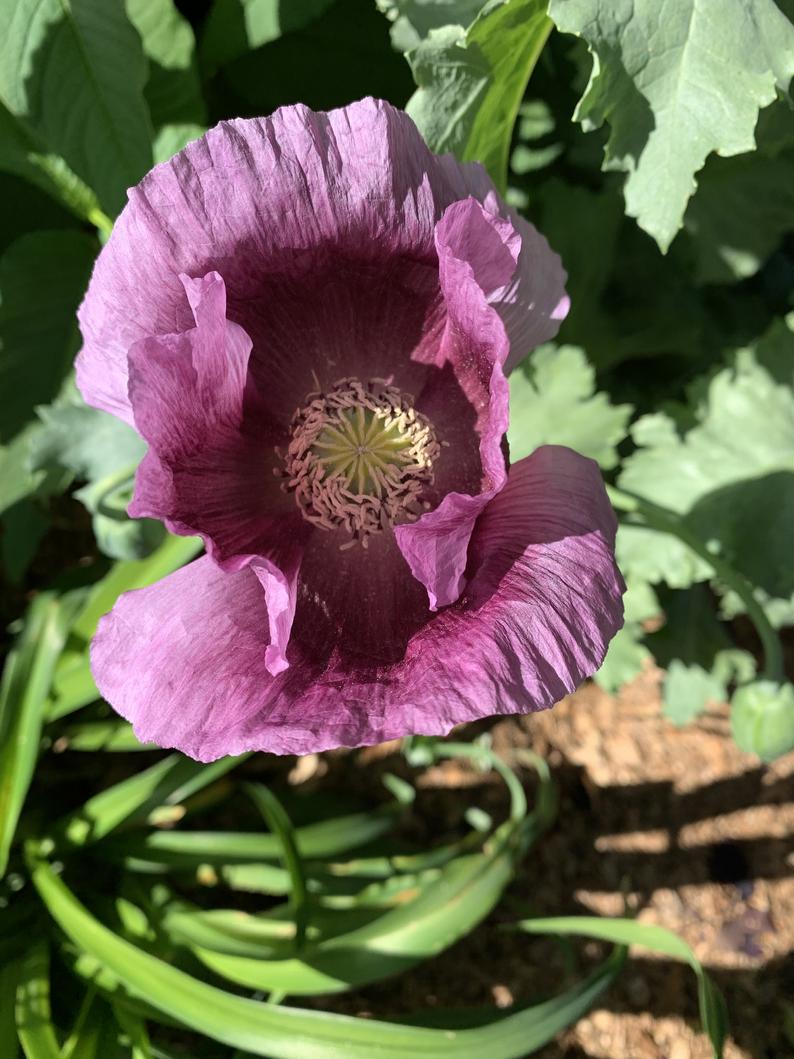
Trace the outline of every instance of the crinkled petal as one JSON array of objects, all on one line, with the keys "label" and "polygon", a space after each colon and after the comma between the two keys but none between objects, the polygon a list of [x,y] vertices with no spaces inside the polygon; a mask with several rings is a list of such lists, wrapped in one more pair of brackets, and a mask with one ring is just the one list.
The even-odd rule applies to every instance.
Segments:
[{"label": "crinkled petal", "polygon": [[199,279],[182,278],[195,315],[195,326],[183,333],[146,338],[134,344],[129,355],[130,367],[129,388],[136,425],[150,447],[137,472],[135,495],[129,511],[134,517],[154,517],[163,520],[174,533],[202,536],[213,559],[236,568],[246,564],[251,555],[269,555],[278,536],[306,533],[294,504],[279,488],[274,440],[284,441],[257,402],[251,404],[247,368],[251,344],[243,329],[225,319],[225,283],[215,272]]},{"label": "crinkled petal", "polygon": [[286,654],[296,609],[299,573],[304,552],[304,542],[302,537],[296,536],[280,540],[278,559],[259,556],[252,560],[251,565],[263,588],[268,616],[269,642],[265,650],[265,664],[269,672],[275,676],[287,669],[289,665]]},{"label": "crinkled petal", "polygon": [[[492,282],[484,268],[478,271],[489,303],[498,311],[509,337],[510,351],[504,366],[505,373],[509,374],[535,347],[555,337],[571,306],[565,290],[567,274],[558,255],[552,251],[547,241],[532,224],[515,211],[505,206],[493,192],[484,199],[485,208],[502,222],[495,230],[500,231],[506,249],[513,257],[514,269],[509,279]],[[472,255],[477,254],[476,248],[471,248]]]},{"label": "crinkled petal", "polygon": [[[426,587],[431,610],[454,603],[463,589],[469,541],[478,517],[507,480],[502,440],[507,430],[509,394],[503,366],[509,351],[508,337],[498,312],[489,303],[489,292],[504,288],[514,274],[520,239],[510,223],[491,214],[472,197],[450,206],[435,229],[441,287],[447,311],[447,324],[437,355],[437,362],[449,362],[477,413],[476,433],[478,433],[482,480],[476,495],[450,491],[435,509],[423,515],[416,523],[399,526],[394,533],[414,576]],[[431,407],[425,395],[417,405],[435,423],[444,424],[446,416],[441,392],[438,407]]]},{"label": "crinkled petal", "polygon": [[[265,663],[269,624],[265,596],[251,567],[228,574],[204,557],[152,587],[123,595],[109,615],[102,619],[92,652],[92,667],[99,689],[112,705],[133,723],[138,736],[206,760],[251,749],[291,754],[374,743],[412,733],[444,734],[454,725],[494,714],[521,713],[549,707],[599,668],[610,640],[622,623],[622,580],[614,564],[615,521],[596,464],[564,448],[546,447],[511,468],[508,483],[480,518],[471,542],[470,575],[465,597],[433,617],[411,637],[403,658],[389,665],[328,650],[309,655],[301,637],[289,645],[290,668],[274,677]],[[362,614],[378,602],[375,596],[360,600]]]},{"label": "crinkled petal", "polygon": [[122,595],[111,613],[101,619],[91,650],[92,670],[99,690],[121,715],[131,722],[139,739],[178,749],[200,760],[212,760],[239,748],[239,731],[262,710],[275,679],[266,666],[265,652],[268,644],[268,618],[264,592],[254,571],[248,568],[232,573],[224,572],[206,555],[150,587]]},{"label": "crinkled petal", "polygon": [[482,167],[431,154],[409,117],[383,101],[367,99],[327,113],[315,113],[301,105],[282,108],[270,117],[223,122],[151,172],[129,194],[129,200],[99,258],[79,315],[84,342],[77,366],[78,384],[87,402],[133,422],[127,395],[127,351],[140,338],[187,330],[193,323],[179,274],[203,275],[215,269],[224,276],[229,294],[230,319],[244,323],[246,310],[259,295],[265,278],[297,267],[319,247],[335,248],[360,261],[382,261],[389,255],[407,255],[417,262],[434,263],[433,229],[447,205],[472,193],[483,200],[494,187]]}]

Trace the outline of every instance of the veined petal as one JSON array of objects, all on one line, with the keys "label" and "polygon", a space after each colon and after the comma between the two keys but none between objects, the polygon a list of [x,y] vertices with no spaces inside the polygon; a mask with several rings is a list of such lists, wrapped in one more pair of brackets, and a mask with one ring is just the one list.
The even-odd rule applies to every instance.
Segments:
[{"label": "veined petal", "polygon": [[[503,367],[509,353],[509,342],[502,320],[488,300],[489,292],[504,288],[514,274],[520,238],[510,224],[484,209],[474,198],[468,198],[449,207],[435,229],[441,288],[447,311],[447,324],[436,358],[436,364],[450,363],[461,387],[476,411],[482,479],[477,493],[448,492],[440,504],[413,524],[398,526],[394,534],[414,576],[426,586],[431,610],[454,603],[463,589],[469,542],[476,520],[507,480],[502,440],[507,431],[509,394]],[[436,422],[443,422],[448,412],[443,408],[444,394],[442,390],[439,403],[432,407],[426,396],[419,406]]]},{"label": "veined petal", "polygon": [[128,202],[98,260],[79,315],[84,342],[77,364],[78,384],[87,402],[133,423],[127,391],[127,354],[132,344],[145,337],[187,330],[193,323],[179,275],[201,276],[216,269],[225,279],[229,295],[229,318],[249,328],[252,303],[259,297],[266,278],[310,264],[319,248],[334,249],[362,262],[407,255],[417,262],[434,262],[433,226],[449,204],[472,193],[482,200],[494,186],[479,164],[460,164],[450,156],[435,156],[429,151],[410,118],[381,100],[366,99],[340,109],[318,114],[301,105],[282,108],[269,117],[223,122],[149,173],[129,194]]},{"label": "veined petal", "polygon": [[136,426],[151,448],[137,470],[135,495],[129,511],[135,517],[159,517],[175,533],[202,536],[213,559],[234,569],[246,564],[252,555],[270,555],[280,535],[305,537],[307,528],[280,489],[274,472],[278,463],[273,440],[283,440],[249,388],[247,365],[252,343],[241,327],[226,320],[225,282],[215,272],[199,279],[182,278],[195,316],[195,327],[181,333],[147,338],[134,344],[130,353],[129,389]]}]

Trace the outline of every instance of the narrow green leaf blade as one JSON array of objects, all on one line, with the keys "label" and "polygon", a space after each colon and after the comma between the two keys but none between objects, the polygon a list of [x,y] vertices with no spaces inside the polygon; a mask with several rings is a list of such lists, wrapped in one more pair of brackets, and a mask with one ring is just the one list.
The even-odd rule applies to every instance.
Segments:
[{"label": "narrow green leaf blade", "polygon": [[247,784],[246,790],[263,816],[271,831],[280,843],[282,859],[291,881],[290,900],[295,922],[295,946],[299,951],[304,945],[309,914],[309,902],[306,878],[306,871],[299,851],[296,832],[289,817],[281,803],[268,788],[260,784]]},{"label": "narrow green leaf blade", "polygon": [[628,919],[577,916],[540,918],[521,921],[515,926],[526,933],[539,934],[576,935],[594,938],[625,946],[638,945],[689,964],[698,979],[700,1015],[704,1028],[711,1041],[714,1059],[721,1059],[728,1030],[727,1011],[722,996],[699,962],[691,948],[678,936],[665,928]]},{"label": "narrow green leaf blade", "polygon": [[8,656],[0,685],[0,878],[5,873],[12,841],[37,760],[44,709],[56,661],[65,639],[66,630],[59,604],[50,595],[42,595],[35,600],[31,607],[19,640]]},{"label": "narrow green leaf blade", "polygon": [[18,1034],[26,1059],[61,1059],[61,1051],[51,1019],[50,1001],[49,951],[45,940],[36,940],[29,947],[19,965],[19,977],[16,992],[15,1015]]},{"label": "narrow green leaf blade", "polygon": [[492,0],[468,28],[452,25],[432,30],[407,57],[418,88],[407,104],[406,111],[413,118],[431,148],[437,152],[451,151],[464,161],[477,160],[485,165],[500,190],[505,191],[511,135],[527,82],[548,36],[551,24],[547,17],[545,0]]},{"label": "narrow green leaf blade", "polygon": [[265,1004],[235,996],[199,981],[114,935],[88,913],[46,862],[32,864],[33,880],[47,908],[71,940],[118,978],[124,989],[193,1029],[225,1044],[273,1059],[388,1059],[431,1059],[448,1056],[457,1059],[481,1059],[484,1053],[492,1059],[519,1059],[548,1041],[587,1010],[620,970],[622,953],[618,953],[582,983],[558,997],[473,1030],[435,1030]]}]

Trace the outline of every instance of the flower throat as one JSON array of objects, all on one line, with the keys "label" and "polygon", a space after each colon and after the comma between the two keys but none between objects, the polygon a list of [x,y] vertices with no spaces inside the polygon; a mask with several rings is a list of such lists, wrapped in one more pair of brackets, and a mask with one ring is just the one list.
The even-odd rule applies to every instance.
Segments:
[{"label": "flower throat", "polygon": [[398,522],[414,521],[430,506],[420,498],[426,487],[433,483],[433,468],[441,450],[429,421],[414,409],[411,396],[402,393],[387,380],[345,378],[337,382],[327,391],[308,394],[305,405],[296,411],[292,421],[292,436],[284,460],[284,489],[293,493],[303,516],[313,524],[328,530],[346,529],[351,539],[341,546],[345,549],[360,541],[365,548],[369,537]]}]

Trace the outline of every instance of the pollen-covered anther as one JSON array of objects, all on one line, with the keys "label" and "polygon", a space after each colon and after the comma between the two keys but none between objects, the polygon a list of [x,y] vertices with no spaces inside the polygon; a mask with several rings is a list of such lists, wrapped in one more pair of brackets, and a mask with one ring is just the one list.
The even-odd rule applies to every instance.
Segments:
[{"label": "pollen-covered anther", "polygon": [[312,392],[293,417],[291,440],[284,458],[284,488],[293,493],[304,518],[317,526],[328,530],[345,529],[351,537],[342,547],[347,548],[359,541],[366,547],[368,538],[394,524],[415,521],[428,506],[421,496],[433,481],[434,465],[442,451],[429,421],[413,407],[413,398],[393,386],[389,380],[344,378],[324,392]]}]

